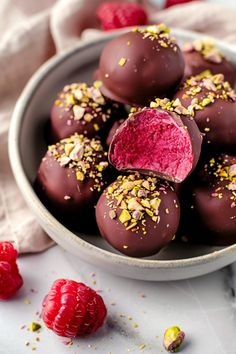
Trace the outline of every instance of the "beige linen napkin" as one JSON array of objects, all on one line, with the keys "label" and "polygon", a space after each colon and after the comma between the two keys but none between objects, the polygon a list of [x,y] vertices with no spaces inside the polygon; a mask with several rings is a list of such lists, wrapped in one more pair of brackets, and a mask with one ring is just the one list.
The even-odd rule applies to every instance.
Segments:
[{"label": "beige linen napkin", "polygon": [[[101,31],[92,28],[98,26],[94,14],[98,5],[103,0],[42,0],[38,1],[26,0],[1,0],[0,5],[0,68],[1,72],[0,79],[0,240],[13,240],[20,252],[34,252],[41,251],[54,244],[42,230],[25,204],[16,185],[10,169],[7,151],[7,137],[11,115],[17,98],[27,81],[40,65],[53,55],[75,45],[81,40],[86,40],[103,35]],[[195,1],[196,2],[151,13],[150,18],[152,22],[165,22],[169,25],[198,31],[213,35],[236,44],[236,11],[218,5]]]}]

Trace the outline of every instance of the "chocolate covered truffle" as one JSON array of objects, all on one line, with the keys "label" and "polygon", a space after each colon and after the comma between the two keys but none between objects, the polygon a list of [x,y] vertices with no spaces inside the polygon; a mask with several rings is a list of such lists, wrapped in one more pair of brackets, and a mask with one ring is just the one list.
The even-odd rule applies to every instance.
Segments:
[{"label": "chocolate covered truffle", "polygon": [[75,133],[86,135],[87,137],[92,138],[96,136],[105,137],[115,120],[120,118],[124,118],[126,115],[123,105],[115,102],[103,96],[99,89],[100,83],[98,82],[94,82],[93,86],[89,86],[85,83],[75,83],[65,86],[58,96],[53,105],[51,112],[51,134],[54,142],[65,138]]},{"label": "chocolate covered truffle", "polygon": [[[144,174],[156,176],[178,183],[183,181],[192,171],[196,165],[200,155],[202,139],[199,129],[187,110],[181,106],[179,100],[170,102],[168,99],[163,101],[159,100],[151,103],[152,108],[145,108],[131,115],[120,127],[115,134],[111,143],[109,151],[109,159],[111,163],[117,169],[121,171],[138,171]],[[181,113],[182,119],[180,118]]]},{"label": "chocolate covered truffle", "polygon": [[90,140],[82,135],[76,134],[68,138],[64,139],[54,145],[49,146],[48,150],[45,156],[42,160],[38,170],[36,182],[36,189],[40,197],[47,203],[51,210],[56,212],[61,217],[70,223],[70,221],[80,226],[83,222],[83,215],[91,216],[92,212],[94,216],[94,207],[102,191],[105,187],[108,180],[109,170],[109,166],[107,158],[107,152],[104,151],[100,140],[94,138]]},{"label": "chocolate covered truffle", "polygon": [[176,88],[183,78],[184,70],[184,61],[182,53],[177,44],[175,39],[170,35],[169,30],[164,24],[150,26],[145,28],[137,28],[114,39],[107,44],[103,50],[100,59],[98,76],[103,83],[101,90],[104,95],[119,102],[143,106],[148,104],[153,98],[166,96]]},{"label": "chocolate covered truffle", "polygon": [[185,63],[185,78],[197,75],[206,70],[210,70],[214,74],[218,74],[220,73],[224,75],[226,81],[228,81],[233,87],[236,80],[236,72],[231,62],[226,59],[224,55],[215,45],[213,40],[206,38],[197,40],[191,43],[186,43],[183,52]]},{"label": "chocolate covered truffle", "polygon": [[236,242],[236,157],[223,154],[212,158],[203,165],[189,185],[187,189],[183,190],[182,202],[183,206],[182,220],[182,235],[196,242],[201,242],[216,245],[228,245]]},{"label": "chocolate covered truffle", "polygon": [[178,98],[181,102],[182,106],[188,109],[193,117],[204,137],[203,139],[204,143],[208,145],[208,149],[218,149],[222,151],[231,152],[236,151],[235,139],[236,133],[236,93],[232,88],[228,82],[224,80],[224,76],[222,74],[212,75],[208,70],[187,80],[175,95],[174,98]]},{"label": "chocolate covered truffle", "polygon": [[166,182],[158,180],[157,178],[144,176],[137,173],[126,176],[121,176],[104,191],[100,198],[96,207],[96,219],[101,235],[117,250],[131,257],[141,257],[150,256],[156,253],[174,238],[179,222],[180,211],[177,196],[172,187]]}]

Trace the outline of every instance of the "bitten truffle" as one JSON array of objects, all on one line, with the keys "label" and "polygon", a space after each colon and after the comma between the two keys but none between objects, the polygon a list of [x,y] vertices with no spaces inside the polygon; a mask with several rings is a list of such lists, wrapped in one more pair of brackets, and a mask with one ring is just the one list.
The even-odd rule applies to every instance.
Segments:
[{"label": "bitten truffle", "polygon": [[132,257],[141,257],[150,256],[156,253],[174,238],[179,224],[180,210],[177,196],[172,187],[166,182],[158,180],[157,178],[144,176],[137,173],[126,176],[119,176],[117,180],[106,189],[101,196],[96,207],[96,219],[101,235],[116,249],[122,253]]},{"label": "bitten truffle", "polygon": [[[109,151],[109,159],[111,163],[117,169],[121,171],[138,171],[144,174],[157,176],[178,183],[182,182],[192,171],[196,165],[200,155],[202,139],[199,129],[187,110],[180,106],[178,100],[170,102],[167,98],[167,100],[159,100],[151,103],[151,107],[160,107],[158,108],[147,108],[130,115],[128,119],[122,124],[115,134],[111,143]],[[182,121],[179,114],[181,113]]]},{"label": "bitten truffle", "polygon": [[101,90],[104,95],[117,101],[133,105],[146,105],[153,99],[157,97],[165,97],[177,88],[183,77],[184,73],[184,61],[182,53],[175,40],[169,33],[169,28],[162,24],[146,27],[148,28],[137,28],[114,39],[107,44],[103,50],[100,59],[98,77],[103,83]]},{"label": "bitten truffle", "polygon": [[183,208],[181,209],[182,217],[181,235],[194,242],[205,243],[215,245],[229,245],[236,242],[236,157],[223,154],[212,158],[200,168],[194,179],[190,181],[187,188],[183,189],[182,194],[181,201]]},{"label": "bitten truffle", "polygon": [[197,40],[191,43],[186,43],[183,51],[185,63],[185,79],[199,74],[206,70],[210,70],[214,74],[218,74],[220,73],[224,75],[226,81],[228,81],[233,87],[236,80],[236,72],[231,62],[226,59],[224,55],[215,45],[213,40],[207,38],[203,39]]},{"label": "bitten truffle", "polygon": [[94,208],[101,193],[105,187],[108,180],[109,171],[109,166],[107,158],[107,154],[102,147],[100,140],[87,138],[82,135],[75,134],[69,138],[62,140],[56,144],[49,147],[45,156],[42,160],[38,170],[36,182],[36,189],[40,197],[45,201],[52,211],[58,214],[69,223],[74,221],[79,227],[83,222],[83,215],[89,216],[94,215]]},{"label": "bitten truffle", "polygon": [[175,94],[174,99],[178,98],[183,106],[189,110],[200,130],[204,135],[203,142],[208,145],[208,149],[217,149],[220,151],[224,151],[233,153],[236,152],[235,135],[236,137],[236,93],[232,88],[228,82],[224,80],[224,76],[222,74],[212,75],[209,70],[189,79],[184,83],[182,88]]},{"label": "bitten truffle", "polygon": [[92,138],[96,136],[105,137],[108,133],[112,125],[116,119],[125,118],[126,114],[123,105],[106,98],[101,93],[99,88],[100,84],[97,80],[92,86],[89,86],[85,83],[75,83],[65,86],[63,90],[59,93],[57,98],[54,103],[51,112],[51,135],[54,142],[67,137],[75,133],[86,135],[87,137]]}]

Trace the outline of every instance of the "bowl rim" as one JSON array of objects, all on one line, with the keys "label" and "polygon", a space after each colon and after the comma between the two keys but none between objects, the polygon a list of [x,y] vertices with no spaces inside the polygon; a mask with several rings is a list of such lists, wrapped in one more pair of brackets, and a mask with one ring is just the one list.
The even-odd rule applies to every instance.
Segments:
[{"label": "bowl rim", "polygon": [[[20,139],[22,128],[22,124],[28,103],[37,90],[40,85],[50,72],[67,59],[80,51],[95,45],[99,42],[105,42],[123,33],[127,32],[127,28],[120,30],[116,30],[103,35],[94,39],[79,43],[74,47],[50,59],[40,67],[30,79],[26,85],[16,103],[11,119],[8,138],[8,149],[11,167],[16,181],[23,197],[41,225],[46,223],[49,228],[54,230],[57,235],[56,242],[59,237],[64,241],[67,239],[81,250],[88,255],[94,256],[105,261],[109,258],[113,263],[134,266],[138,268],[148,268],[161,269],[191,267],[204,264],[209,263],[213,260],[236,252],[236,244],[231,245],[219,250],[216,250],[205,255],[181,259],[169,260],[158,260],[139,258],[134,258],[119,254],[116,254],[98,247],[82,239],[64,226],[50,213],[37,196],[25,173],[20,152]],[[171,33],[185,40],[190,38],[195,39],[202,38],[203,35],[195,32],[175,28],[171,28]],[[236,46],[224,42],[213,37],[204,35],[204,36],[213,38],[216,44],[220,47],[236,54]]]}]

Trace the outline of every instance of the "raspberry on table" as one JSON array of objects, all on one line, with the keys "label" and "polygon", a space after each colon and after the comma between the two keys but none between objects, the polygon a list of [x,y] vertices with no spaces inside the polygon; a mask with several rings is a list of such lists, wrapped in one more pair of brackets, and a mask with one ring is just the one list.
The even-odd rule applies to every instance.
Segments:
[{"label": "raspberry on table", "polygon": [[57,334],[57,335],[71,338],[75,337],[79,337],[93,333],[102,325],[107,315],[107,311],[103,300],[99,294],[84,284],[72,280],[62,279],[58,279],[53,284],[49,294],[44,298],[43,306],[42,317],[47,327]]},{"label": "raspberry on table", "polygon": [[141,5],[133,3],[106,2],[101,4],[98,8],[96,12],[97,18],[100,20],[102,29],[105,30],[109,30],[132,26],[142,25],[146,25],[148,20],[146,11]]},{"label": "raspberry on table", "polygon": [[166,0],[165,7],[166,8],[177,5],[182,5],[180,4],[188,3],[193,1],[195,0]]},{"label": "raspberry on table", "polygon": [[16,263],[14,262],[11,263],[7,261],[0,261],[0,300],[6,300],[13,296],[21,287],[23,284],[23,280],[20,274]]},{"label": "raspberry on table", "polygon": [[17,250],[16,250],[11,242],[0,242],[0,261],[4,261],[12,263],[12,262],[16,262],[16,261],[18,254]]},{"label": "raspberry on table", "polygon": [[18,254],[17,250],[16,250],[11,242],[0,242],[0,300],[5,300],[11,297],[20,289],[23,284],[23,280],[20,274],[17,266],[16,261]]}]

